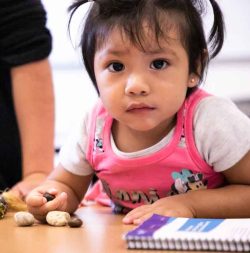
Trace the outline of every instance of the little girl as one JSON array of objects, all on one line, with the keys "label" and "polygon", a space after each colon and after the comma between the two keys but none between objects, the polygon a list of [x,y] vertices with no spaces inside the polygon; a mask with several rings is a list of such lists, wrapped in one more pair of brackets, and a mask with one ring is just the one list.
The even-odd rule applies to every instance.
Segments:
[{"label": "little girl", "polygon": [[[209,61],[218,54],[223,44],[224,32],[223,18],[220,8],[214,0],[209,1],[214,14],[214,20],[207,46],[201,18],[205,10],[203,0],[96,0],[91,3],[81,38],[82,54],[85,66],[100,97],[98,103],[84,118],[81,126],[62,149],[58,166],[51,174],[46,182],[31,192],[27,198],[28,209],[37,219],[44,220],[46,213],[52,210],[75,211],[88,188],[94,173],[99,178],[116,211],[127,213],[123,220],[125,224],[139,224],[154,213],[169,216],[194,217],[250,217],[250,120],[242,113],[230,101],[210,95],[198,87],[203,79]],[[71,6],[72,14],[87,1],[78,0]],[[42,195],[46,192],[55,195],[55,199],[48,202]]]}]

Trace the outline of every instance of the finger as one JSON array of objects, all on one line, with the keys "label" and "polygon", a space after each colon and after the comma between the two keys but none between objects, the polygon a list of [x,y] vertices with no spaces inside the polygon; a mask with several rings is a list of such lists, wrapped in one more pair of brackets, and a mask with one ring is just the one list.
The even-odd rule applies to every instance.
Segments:
[{"label": "finger", "polygon": [[152,215],[152,213],[146,213],[148,214],[144,215],[137,219],[134,219],[133,222],[134,225],[138,225],[142,224],[145,220],[149,219]]},{"label": "finger", "polygon": [[148,205],[144,205],[137,207],[129,212],[129,213],[126,214],[127,217],[130,217],[138,213],[141,213],[145,211],[148,207]]},{"label": "finger", "polygon": [[34,215],[36,219],[41,220],[41,219],[45,219],[46,216],[48,212],[47,208],[44,206],[43,206],[39,208],[34,208],[30,207],[29,206],[28,211]]},{"label": "finger", "polygon": [[55,197],[56,198],[46,203],[45,205],[48,211],[57,210],[64,211],[66,209],[67,199],[67,194],[64,192],[63,192],[59,194]]},{"label": "finger", "polygon": [[35,218],[43,222],[46,221],[45,219],[48,212],[56,210],[64,211],[66,210],[67,202],[67,194],[63,192],[64,193],[59,194],[54,200],[47,202],[45,199],[45,203],[43,205],[39,206],[28,206],[28,210],[35,216]]},{"label": "finger", "polygon": [[123,223],[128,224],[133,224],[134,222],[134,220],[138,219],[143,216],[148,212],[148,206],[142,206],[137,208],[136,208],[128,213],[123,219]]},{"label": "finger", "polygon": [[56,195],[58,194],[58,190],[54,188],[45,189],[43,188],[38,188],[34,190],[25,198],[27,204],[33,206],[40,206],[47,202],[47,200],[44,196],[45,193],[50,193],[48,194]]},{"label": "finger", "polygon": [[[52,195],[57,195],[58,194],[58,190],[54,188],[51,188],[46,191],[46,192]],[[45,192],[44,191],[44,193],[45,193]]]},{"label": "finger", "polygon": [[28,206],[33,207],[39,207],[43,205],[47,202],[46,198],[45,198],[39,193],[33,193],[35,194],[28,195],[26,198],[26,202]]}]

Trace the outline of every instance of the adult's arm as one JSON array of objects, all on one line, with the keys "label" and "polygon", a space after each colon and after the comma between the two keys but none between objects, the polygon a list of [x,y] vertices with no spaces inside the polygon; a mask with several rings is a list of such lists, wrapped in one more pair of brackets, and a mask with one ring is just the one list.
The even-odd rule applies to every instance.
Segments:
[{"label": "adult's arm", "polygon": [[11,69],[12,83],[12,87],[15,109],[20,133],[22,150],[23,181],[17,185],[19,191],[24,195],[47,176],[53,167],[54,147],[54,95],[53,90],[51,70],[48,59],[43,59],[45,60],[38,61],[13,68]]},{"label": "adult's arm", "polygon": [[54,142],[54,98],[51,73],[48,57],[51,51],[52,45],[52,39],[49,31],[46,26],[46,13],[40,0],[0,0],[0,59],[1,65],[10,70],[13,99],[21,140],[22,158],[23,180],[14,187],[21,195],[25,195],[32,188],[42,181],[48,173],[53,168]]}]

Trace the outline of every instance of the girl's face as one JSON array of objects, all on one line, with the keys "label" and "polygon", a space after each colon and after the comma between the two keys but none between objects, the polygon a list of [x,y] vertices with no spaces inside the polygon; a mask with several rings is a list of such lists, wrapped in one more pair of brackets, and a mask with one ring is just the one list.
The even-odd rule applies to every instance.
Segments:
[{"label": "girl's face", "polygon": [[144,46],[145,52],[131,43],[118,29],[114,29],[105,43],[97,50],[94,60],[94,65],[95,75],[101,98],[105,107],[118,125],[120,129],[126,129],[126,131],[143,132],[152,132],[151,130],[158,131],[165,134],[163,129],[168,129],[173,125],[176,114],[185,100],[187,89],[196,85],[195,76],[189,73],[188,56],[180,41],[176,32],[172,30],[168,35],[168,40],[160,40],[160,48],[158,43],[152,39],[150,32],[145,33],[147,42]]}]

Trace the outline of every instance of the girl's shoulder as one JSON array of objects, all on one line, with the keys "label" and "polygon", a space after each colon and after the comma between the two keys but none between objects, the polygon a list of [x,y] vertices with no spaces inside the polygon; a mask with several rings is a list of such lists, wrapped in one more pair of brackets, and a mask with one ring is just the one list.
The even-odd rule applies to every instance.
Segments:
[{"label": "girl's shoulder", "polygon": [[219,111],[231,111],[231,109],[233,109],[235,113],[239,113],[240,111],[232,100],[228,98],[211,95],[209,95],[200,100],[200,101],[197,106],[196,111],[196,113],[200,111],[202,111],[203,112],[208,110],[209,111],[213,110],[215,108],[219,109]]},{"label": "girl's shoulder", "polygon": [[202,98],[196,106],[194,113],[194,117],[193,119],[194,125],[201,123],[214,124],[224,125],[224,123],[229,123],[234,125],[242,123],[244,125],[249,126],[250,122],[250,118],[239,109],[233,101],[228,98],[215,96],[214,97],[213,95]]},{"label": "girl's shoulder", "polygon": [[240,159],[250,149],[250,118],[238,109],[238,108],[230,99],[214,96],[209,96],[204,98],[197,104],[193,117],[193,125],[195,141],[197,148],[204,159],[218,171],[220,171],[230,167]]}]

